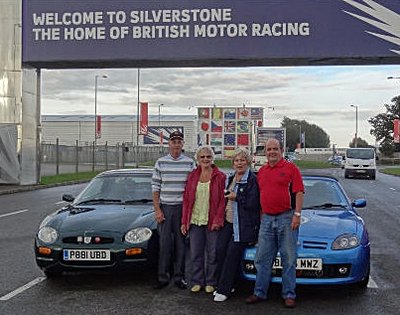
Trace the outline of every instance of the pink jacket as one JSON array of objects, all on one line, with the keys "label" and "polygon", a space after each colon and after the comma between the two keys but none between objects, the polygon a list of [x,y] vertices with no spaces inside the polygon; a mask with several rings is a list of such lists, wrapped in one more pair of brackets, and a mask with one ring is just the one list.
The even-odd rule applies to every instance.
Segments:
[{"label": "pink jacket", "polygon": [[[225,201],[224,192],[226,175],[219,170],[217,166],[213,165],[213,170],[211,175],[210,188],[209,213],[208,228],[209,230],[214,223],[222,227],[224,223],[225,215]],[[199,166],[189,174],[184,193],[183,200],[182,224],[189,230],[191,219],[192,211],[195,201],[195,195],[201,172],[201,167]]]}]

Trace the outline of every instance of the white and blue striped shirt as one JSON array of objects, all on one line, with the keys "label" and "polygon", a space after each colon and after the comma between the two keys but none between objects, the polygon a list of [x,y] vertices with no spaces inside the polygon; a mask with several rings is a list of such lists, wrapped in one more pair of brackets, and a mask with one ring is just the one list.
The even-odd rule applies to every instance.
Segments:
[{"label": "white and blue striped shirt", "polygon": [[172,205],[183,203],[183,194],[188,175],[195,167],[195,162],[190,158],[182,154],[176,159],[169,155],[160,158],[156,161],[152,179],[152,192],[160,192],[160,203]]}]

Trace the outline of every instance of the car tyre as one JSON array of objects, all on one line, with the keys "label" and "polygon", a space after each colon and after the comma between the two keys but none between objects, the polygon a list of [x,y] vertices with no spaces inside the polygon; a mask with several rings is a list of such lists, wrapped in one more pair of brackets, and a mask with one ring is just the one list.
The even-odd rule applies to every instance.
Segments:
[{"label": "car tyre", "polygon": [[368,264],[368,270],[365,278],[361,281],[355,284],[355,285],[358,289],[365,290],[367,287],[369,281],[370,271],[370,267]]},{"label": "car tyre", "polygon": [[346,169],[344,175],[345,178],[349,178],[349,173]]},{"label": "car tyre", "polygon": [[47,278],[53,278],[60,277],[62,275],[62,271],[60,270],[47,269],[43,269],[43,271]]}]

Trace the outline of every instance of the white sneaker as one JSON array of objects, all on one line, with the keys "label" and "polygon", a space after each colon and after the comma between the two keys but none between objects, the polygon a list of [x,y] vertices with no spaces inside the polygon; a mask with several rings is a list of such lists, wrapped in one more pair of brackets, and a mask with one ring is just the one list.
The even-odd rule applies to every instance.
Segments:
[{"label": "white sneaker", "polygon": [[227,300],[228,298],[227,296],[219,293],[216,293],[214,297],[214,301],[217,302],[223,302]]}]

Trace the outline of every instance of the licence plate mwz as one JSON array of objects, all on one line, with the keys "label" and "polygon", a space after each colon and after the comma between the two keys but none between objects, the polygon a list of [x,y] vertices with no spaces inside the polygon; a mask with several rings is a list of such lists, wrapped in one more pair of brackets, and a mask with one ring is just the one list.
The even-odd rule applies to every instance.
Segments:
[{"label": "licence plate mwz", "polygon": [[[296,270],[322,270],[322,259],[316,258],[297,258]],[[273,268],[278,269],[282,269],[281,257],[276,257],[276,258],[273,264]]]}]

